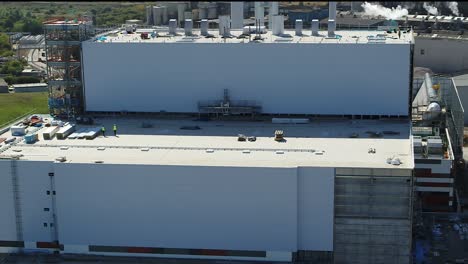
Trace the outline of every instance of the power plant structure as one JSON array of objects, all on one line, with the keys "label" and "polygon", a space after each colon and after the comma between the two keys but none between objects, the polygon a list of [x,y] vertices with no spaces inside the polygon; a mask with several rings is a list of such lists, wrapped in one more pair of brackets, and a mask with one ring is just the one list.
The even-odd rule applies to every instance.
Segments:
[{"label": "power plant structure", "polygon": [[[70,103],[59,113],[51,106],[52,116],[34,117],[0,133],[5,140],[0,146],[0,208],[4,217],[0,217],[0,250],[5,252],[42,251],[75,254],[319,263],[411,263],[412,217],[415,195],[415,156],[411,117],[416,114],[413,105],[412,57],[414,41],[411,29],[392,32],[373,30],[336,30],[336,3],[331,3],[328,28],[321,28],[315,18],[306,29],[298,19],[294,29],[284,29],[284,17],[271,8],[271,26],[263,24],[264,4],[255,4],[258,20],[255,26],[244,26],[237,2],[235,16],[219,16],[218,28],[213,29],[205,18],[199,25],[186,18],[181,29],[177,19],[168,19],[168,27],[125,27],[97,35],[83,31],[89,24],[76,21],[71,24],[76,31],[69,31],[70,21],[54,21],[46,24],[47,58],[58,58],[47,63],[49,67],[65,67],[65,75],[50,83],[51,100],[81,98],[76,106]],[[76,117],[78,112],[83,116],[94,116],[94,124],[79,122]],[[115,136],[110,133],[112,126],[119,127]],[[67,51],[53,53],[54,46]]]}]

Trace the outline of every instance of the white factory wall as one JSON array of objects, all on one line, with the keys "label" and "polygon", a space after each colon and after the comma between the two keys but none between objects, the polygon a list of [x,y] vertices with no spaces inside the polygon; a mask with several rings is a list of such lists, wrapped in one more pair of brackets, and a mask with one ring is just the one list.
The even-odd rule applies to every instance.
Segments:
[{"label": "white factory wall", "polygon": [[57,164],[55,169],[57,196],[57,209],[60,240],[65,246],[74,245],[142,246],[174,248],[194,248],[248,250],[260,250],[282,252],[295,251],[299,249],[333,251],[333,169],[309,168],[304,169],[288,168],[185,167],[175,166],[98,165],[81,164]]},{"label": "white factory wall", "polygon": [[[10,160],[0,160],[0,200],[0,210],[1,214],[0,221],[0,240],[9,241],[16,241],[17,239],[16,235],[15,214],[13,199],[12,183],[12,179],[10,175]],[[10,248],[4,248],[0,247],[0,253],[5,253],[14,249]]]},{"label": "white factory wall", "polygon": [[[464,40],[433,38],[419,37],[415,36],[414,63],[414,67],[424,67],[429,68],[436,73],[451,73],[466,70],[468,69],[468,41]],[[423,50],[423,55],[421,50]]]},{"label": "white factory wall", "polygon": [[83,46],[83,57],[86,107],[86,111],[113,111],[158,112],[162,110],[169,112],[198,112],[197,103],[201,100],[221,100],[223,96],[223,89],[229,89],[232,100],[255,100],[261,102],[264,113],[321,114],[408,115],[408,105],[410,69],[410,44],[307,44],[287,43],[257,44],[207,44],[167,43],[163,44],[139,43],[107,43],[85,42]]}]

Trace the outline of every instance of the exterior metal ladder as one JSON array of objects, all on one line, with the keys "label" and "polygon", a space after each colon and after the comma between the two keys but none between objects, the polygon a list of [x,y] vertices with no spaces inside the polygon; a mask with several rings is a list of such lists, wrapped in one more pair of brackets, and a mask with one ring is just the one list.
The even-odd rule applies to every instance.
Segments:
[{"label": "exterior metal ladder", "polygon": [[11,161],[11,173],[12,181],[13,193],[14,207],[15,213],[16,227],[17,241],[23,241],[23,229],[22,220],[21,199],[20,194],[19,181],[17,171],[17,158],[12,158]]}]

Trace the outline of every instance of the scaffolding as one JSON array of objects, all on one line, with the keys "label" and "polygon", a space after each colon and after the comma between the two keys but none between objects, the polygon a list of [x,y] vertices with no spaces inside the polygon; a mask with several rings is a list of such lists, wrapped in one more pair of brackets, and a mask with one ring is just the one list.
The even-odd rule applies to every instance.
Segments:
[{"label": "scaffolding", "polygon": [[49,91],[49,98],[48,102],[50,114],[56,116],[67,119],[73,119],[78,115],[84,112],[83,87],[82,81],[81,44],[82,42],[91,38],[94,34],[94,30],[91,19],[82,18],[71,20],[63,18],[54,18],[44,22],[45,45],[47,65],[47,72]]},{"label": "scaffolding", "polygon": [[223,100],[215,100],[199,101],[198,106],[199,116],[202,114],[215,114],[217,118],[219,114],[222,114],[223,116],[248,114],[252,115],[252,117],[256,114],[260,114],[262,110],[261,106],[258,102],[254,101],[242,100],[234,101],[230,99],[229,93],[229,89],[224,89],[224,93]]}]

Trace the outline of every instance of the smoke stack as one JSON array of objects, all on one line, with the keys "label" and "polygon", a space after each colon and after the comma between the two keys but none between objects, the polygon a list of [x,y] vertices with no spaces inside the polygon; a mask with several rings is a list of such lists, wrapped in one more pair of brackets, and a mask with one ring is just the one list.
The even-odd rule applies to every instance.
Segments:
[{"label": "smoke stack", "polygon": [[284,31],[284,16],[282,15],[276,15],[272,16],[272,34],[278,36],[283,35]]},{"label": "smoke stack", "polygon": [[201,35],[206,36],[208,35],[208,29],[209,25],[208,24],[208,20],[206,19],[202,19],[201,22]]},{"label": "smoke stack", "polygon": [[176,35],[177,21],[176,19],[170,19],[169,22],[169,34]]},{"label": "smoke stack", "polygon": [[313,19],[311,23],[312,36],[318,36],[319,26],[319,20],[317,19]]},{"label": "smoke stack", "polygon": [[236,29],[242,29],[244,25],[243,21],[244,19],[243,15],[244,7],[244,3],[242,2],[231,2],[231,28]]},{"label": "smoke stack", "polygon": [[219,16],[219,34],[225,37],[228,36],[230,36],[230,27],[231,29],[230,20],[230,16],[224,15],[226,16]]},{"label": "smoke stack", "polygon": [[334,37],[335,35],[336,24],[335,20],[329,19],[328,22],[328,37]]},{"label": "smoke stack", "polygon": [[273,26],[273,16],[278,15],[279,13],[278,2],[270,2],[269,13],[269,29],[271,30]]},{"label": "smoke stack", "polygon": [[295,28],[296,36],[302,36],[303,23],[302,19],[296,19],[295,22]]},{"label": "smoke stack", "polygon": [[330,1],[329,4],[329,20],[333,20],[336,21],[336,9],[337,3],[335,2]]},{"label": "smoke stack", "polygon": [[193,23],[192,19],[185,19],[184,25],[185,33],[186,36],[190,36],[192,35]]},{"label": "smoke stack", "polygon": [[264,26],[265,25],[264,20],[264,15],[265,17],[263,3],[261,2],[255,2],[255,17],[256,21],[260,21],[260,26]]}]

